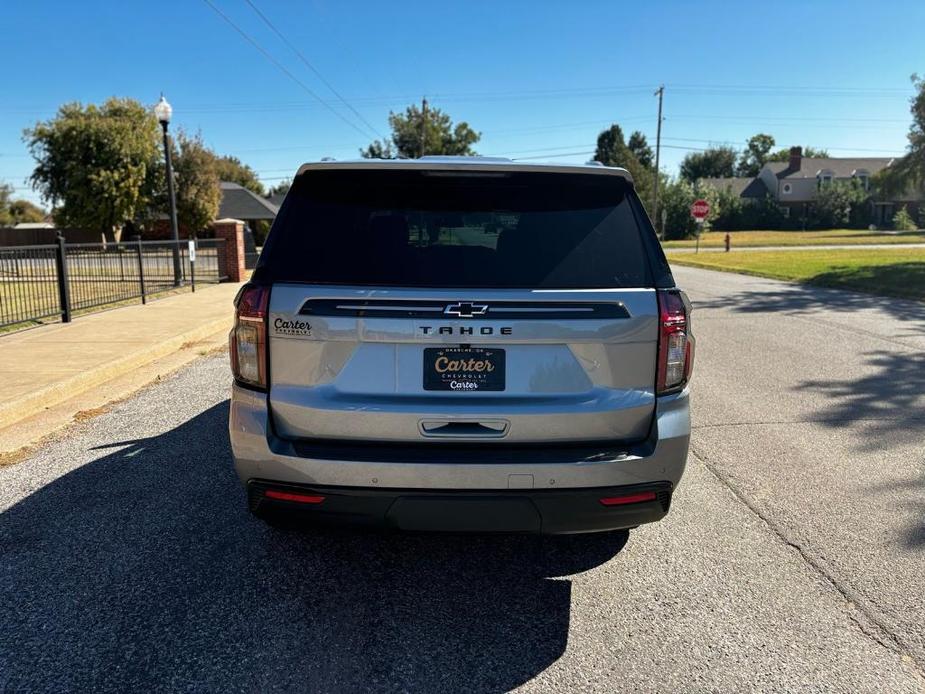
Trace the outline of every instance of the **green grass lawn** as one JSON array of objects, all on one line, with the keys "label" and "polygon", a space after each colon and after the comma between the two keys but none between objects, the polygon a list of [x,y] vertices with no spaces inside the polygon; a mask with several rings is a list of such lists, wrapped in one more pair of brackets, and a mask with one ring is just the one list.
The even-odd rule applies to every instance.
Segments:
[{"label": "green grass lawn", "polygon": [[780,251],[757,251],[699,254],[673,254],[670,259],[671,264],[698,267],[802,282],[830,287],[850,289],[869,293],[925,300],[925,249],[859,249]]},{"label": "green grass lawn", "polygon": [[[35,326],[58,321],[60,317],[60,306],[57,281],[53,280],[7,281],[0,281],[0,335]],[[117,282],[83,282],[71,282],[71,295],[72,313],[74,317],[102,310],[141,303],[140,295],[135,296],[139,286],[134,282],[121,283]],[[176,289],[170,282],[157,284],[150,284],[145,288],[148,301],[189,290],[188,284]],[[197,288],[211,284],[204,281],[197,281]],[[96,307],[97,302],[108,302]]]},{"label": "green grass lawn", "polygon": [[[846,229],[835,229],[818,231],[744,231],[730,232],[732,248],[770,246],[779,246],[879,244],[925,243],[925,231],[907,232],[872,232],[868,230]],[[712,231],[704,233],[699,246],[708,248],[713,247],[724,247],[725,232]],[[693,248],[697,241],[690,240],[663,241],[663,247],[667,249],[678,248]]]}]

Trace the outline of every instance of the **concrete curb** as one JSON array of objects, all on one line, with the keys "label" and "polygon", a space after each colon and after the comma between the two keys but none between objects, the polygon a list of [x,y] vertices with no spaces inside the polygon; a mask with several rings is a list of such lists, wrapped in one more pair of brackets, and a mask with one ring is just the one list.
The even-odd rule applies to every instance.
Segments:
[{"label": "concrete curb", "polygon": [[184,344],[204,339],[224,329],[231,330],[231,317],[225,317],[202,324],[195,329],[159,342],[153,345],[133,352],[93,370],[72,376],[29,394],[6,405],[0,405],[0,429],[6,428],[17,422],[63,402],[92,388],[114,379],[142,366],[180,350]]}]

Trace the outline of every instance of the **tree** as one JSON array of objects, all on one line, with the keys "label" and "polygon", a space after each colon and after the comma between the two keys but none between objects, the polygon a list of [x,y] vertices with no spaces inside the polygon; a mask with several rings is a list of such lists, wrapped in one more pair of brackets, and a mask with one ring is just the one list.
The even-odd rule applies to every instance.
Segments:
[{"label": "tree", "polygon": [[[397,158],[397,156],[391,142],[385,142],[377,140],[369,145],[365,150],[361,150],[361,156],[365,158],[380,159],[392,159]],[[418,156],[416,154],[412,156]]]},{"label": "tree", "polygon": [[43,210],[29,201],[23,199],[11,200],[13,188],[7,184],[0,183],[0,227],[12,226],[20,223],[41,222],[45,215]]},{"label": "tree", "polygon": [[856,207],[868,199],[868,195],[858,181],[853,181],[833,181],[820,186],[811,207],[808,220],[811,227],[827,229],[843,227],[850,223],[852,208]]},{"label": "tree", "polygon": [[688,181],[694,182],[702,178],[711,178],[734,177],[737,153],[734,148],[726,146],[711,147],[701,152],[690,152],[685,156],[680,165],[680,177]]},{"label": "tree", "polygon": [[40,207],[25,199],[19,199],[8,202],[7,210],[11,224],[42,222],[45,217],[45,213]]},{"label": "tree", "polygon": [[920,193],[925,187],[925,77],[920,77],[914,73],[911,78],[917,93],[910,101],[910,111],[912,115],[912,122],[907,137],[908,141],[907,154],[879,173],[875,178],[875,187],[887,195],[891,195],[910,192],[917,189]]},{"label": "tree", "polygon": [[[421,109],[415,105],[411,105],[402,113],[390,112],[389,121],[392,133],[390,141],[376,140],[359,153],[366,158],[387,158],[403,157],[414,158],[420,156],[422,152],[431,155],[476,155],[472,146],[480,140],[481,133],[475,131],[465,122],[453,123],[449,115],[437,108],[428,108],[425,118]],[[422,129],[425,133],[422,148]]]},{"label": "tree", "polygon": [[628,163],[636,158],[625,142],[622,128],[617,124],[612,124],[609,128],[601,132],[598,136],[594,156],[594,160],[607,166],[626,167]]},{"label": "tree", "polygon": [[186,229],[194,233],[201,231],[216,218],[221,197],[219,172],[222,159],[204,145],[199,134],[191,137],[181,130],[175,136],[173,160],[176,184],[176,198],[178,223]]},{"label": "tree", "polygon": [[693,236],[696,231],[696,224],[690,213],[690,205],[697,198],[692,182],[679,178],[661,187],[660,200],[660,207],[665,215],[665,224],[664,235],[665,239],[681,239]]},{"label": "tree", "polygon": [[646,139],[645,135],[639,131],[634,131],[630,136],[627,145],[628,149],[634,154],[636,158],[643,167],[650,169],[654,164],[654,154]]},{"label": "tree", "polygon": [[[802,156],[806,158],[826,158],[830,155],[827,150],[820,148],[815,148],[811,146],[802,146]],[[766,162],[788,162],[790,158],[790,148],[786,147],[777,150],[767,156]]]},{"label": "tree", "polygon": [[917,226],[913,218],[909,212],[907,206],[903,206],[895,214],[892,221],[894,229],[900,231],[915,231]]},{"label": "tree", "polygon": [[775,144],[775,140],[771,135],[760,133],[753,136],[748,140],[746,148],[740,155],[736,173],[738,176],[747,177],[753,177],[757,176],[761,169],[767,161],[771,151]]},{"label": "tree", "polygon": [[285,195],[289,190],[291,186],[291,180],[287,179],[271,187],[267,193],[267,197],[271,197],[277,195]]},{"label": "tree", "polygon": [[101,106],[72,103],[61,106],[55,117],[24,131],[24,138],[37,163],[30,180],[43,197],[55,206],[56,221],[63,226],[96,229],[108,234],[118,225],[133,218],[148,205],[154,191],[152,171],[156,170],[159,159],[159,125],[150,110],[133,99],[111,98]]},{"label": "tree", "polygon": [[228,155],[216,157],[217,173],[220,181],[232,182],[238,184],[256,194],[262,196],[265,194],[264,187],[260,181],[256,173],[250,166],[243,163],[236,157]]},{"label": "tree", "polygon": [[9,211],[9,203],[13,190],[8,184],[0,183],[0,227],[10,226],[12,218]]},{"label": "tree", "polygon": [[655,173],[651,161],[651,151],[648,147],[641,133],[636,132],[631,135],[631,141],[644,158],[648,149],[649,161],[645,164],[639,160],[633,150],[624,140],[623,132],[619,124],[613,124],[598,135],[594,159],[607,166],[615,166],[627,169],[633,178],[636,191],[645,206],[651,209],[654,196],[654,177]]}]

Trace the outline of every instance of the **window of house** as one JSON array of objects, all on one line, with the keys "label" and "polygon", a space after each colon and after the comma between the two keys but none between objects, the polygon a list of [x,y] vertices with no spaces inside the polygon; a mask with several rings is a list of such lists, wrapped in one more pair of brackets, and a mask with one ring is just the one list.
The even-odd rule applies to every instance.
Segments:
[{"label": "window of house", "polygon": [[823,170],[817,176],[819,188],[831,183],[833,179],[833,175],[831,171]]}]

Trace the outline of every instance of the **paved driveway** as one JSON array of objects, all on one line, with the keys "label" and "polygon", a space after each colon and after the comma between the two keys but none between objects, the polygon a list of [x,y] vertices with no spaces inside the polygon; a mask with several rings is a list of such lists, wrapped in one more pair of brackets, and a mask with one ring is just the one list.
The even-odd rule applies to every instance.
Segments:
[{"label": "paved driveway", "polygon": [[695,453],[667,520],[633,531],[627,544],[614,535],[544,539],[274,531],[249,518],[230,466],[226,432],[228,377],[224,357],[206,358],[0,472],[0,691],[124,690],[271,691],[501,691],[518,687],[540,691],[703,691],[780,690],[925,692],[922,628],[925,556],[922,409],[925,310],[913,305],[682,268],[677,273],[696,299],[699,346],[695,408]]}]

